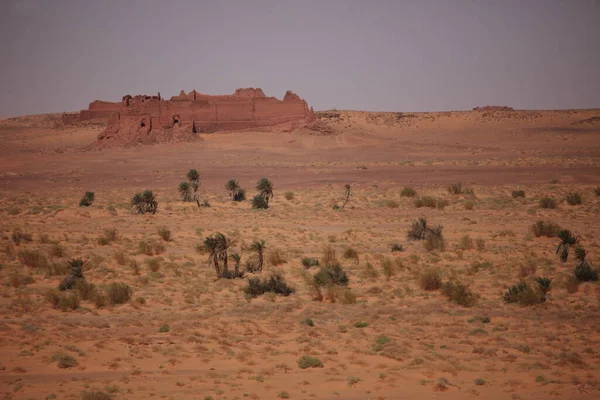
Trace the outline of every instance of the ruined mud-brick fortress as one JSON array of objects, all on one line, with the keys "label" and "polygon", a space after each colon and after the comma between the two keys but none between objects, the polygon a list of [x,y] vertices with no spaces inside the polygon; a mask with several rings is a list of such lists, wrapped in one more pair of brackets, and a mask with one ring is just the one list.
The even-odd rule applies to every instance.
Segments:
[{"label": "ruined mud-brick fortress", "polygon": [[82,110],[79,114],[64,114],[64,123],[82,122],[97,119],[108,119],[106,131],[99,135],[99,139],[115,136],[147,135],[155,130],[163,132],[170,131],[180,135],[229,130],[236,130],[276,125],[287,122],[302,121],[310,122],[315,119],[313,109],[308,106],[307,102],[289,90],[282,100],[266,96],[260,88],[236,89],[233,95],[206,95],[193,91],[186,95],[184,91],[168,100],[162,99],[160,93],[156,96],[139,95],[135,96],[125,95],[120,102],[93,101],[86,110]]}]

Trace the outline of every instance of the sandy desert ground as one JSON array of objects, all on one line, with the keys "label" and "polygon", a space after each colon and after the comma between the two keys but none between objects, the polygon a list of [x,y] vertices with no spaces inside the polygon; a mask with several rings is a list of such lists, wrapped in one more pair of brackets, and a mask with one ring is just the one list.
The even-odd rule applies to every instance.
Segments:
[{"label": "sandy desert ground", "polygon": [[[600,266],[600,133],[600,110],[463,112],[402,114],[337,111],[322,113],[322,131],[279,129],[201,135],[202,141],[99,151],[79,151],[102,131],[102,124],[56,127],[54,115],[13,118],[0,121],[0,347],[0,392],[4,399],[376,399],[596,399],[600,397],[600,285],[596,282],[579,282],[572,277],[576,262],[574,248],[564,264],[555,253],[558,237],[536,237],[530,228],[537,220],[550,221],[579,235],[591,266]],[[220,231],[234,241],[231,251],[241,253],[243,265],[252,255],[247,246],[257,239],[266,241],[265,269],[242,279],[217,279],[206,254],[195,249],[206,237]],[[96,286],[94,297],[74,290],[68,296],[80,306],[61,312],[47,300],[68,272],[67,260],[83,257],[86,281]],[[304,268],[302,257],[318,258],[324,266],[325,249],[331,250],[349,277],[348,289],[331,287],[322,301],[316,299],[312,277],[320,267]],[[276,192],[268,210],[253,210],[249,201],[232,203],[223,185],[236,178],[252,198],[256,181],[263,176],[272,180]],[[502,297],[509,287],[523,280],[536,289],[536,276],[553,279],[545,302],[533,305],[506,304]],[[249,299],[243,291],[249,277],[280,273],[296,292],[288,296],[268,294]],[[421,217],[444,228],[445,249],[427,251],[423,241],[406,240],[412,222]],[[209,202],[210,208],[179,201],[177,186],[191,167],[201,174],[200,198]],[[136,215],[129,206],[133,193],[153,189],[159,202],[157,214]],[[130,285],[133,297],[123,304],[111,304],[106,295],[115,281]],[[448,283],[465,285],[471,304],[457,305],[444,294]],[[448,204],[443,208],[415,207],[415,199],[430,195]],[[95,203],[89,207],[78,207],[85,191],[95,191]],[[305,355],[318,359],[323,366],[302,368],[299,362]],[[428,290],[426,278],[440,275],[443,289]],[[333,209],[342,204],[345,184],[351,185],[352,195],[344,209]],[[565,199],[569,193],[580,193],[583,204],[570,206]],[[540,208],[542,197],[556,199],[556,208]],[[464,193],[451,194],[448,185],[461,182]],[[172,237],[167,241],[159,236],[158,227],[167,227]],[[406,186],[416,190],[415,198],[401,195]],[[524,190],[525,198],[512,198],[513,190]],[[403,251],[391,251],[392,244],[402,245]]]}]

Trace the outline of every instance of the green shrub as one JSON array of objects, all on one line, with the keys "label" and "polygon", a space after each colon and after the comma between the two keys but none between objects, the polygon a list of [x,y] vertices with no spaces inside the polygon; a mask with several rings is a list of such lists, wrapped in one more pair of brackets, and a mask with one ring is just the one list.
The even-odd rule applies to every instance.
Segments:
[{"label": "green shrub", "polygon": [[314,284],[319,287],[323,287],[335,285],[340,286],[348,286],[349,279],[346,273],[343,269],[339,264],[334,264],[319,268],[321,269],[313,276]]},{"label": "green shrub", "polygon": [[162,253],[166,250],[165,246],[163,243],[152,240],[141,240],[138,245],[140,253],[150,256],[158,255]]},{"label": "green shrub", "polygon": [[441,225],[435,226],[429,226],[425,218],[420,218],[413,222],[410,228],[407,233],[407,238],[410,240],[425,240],[429,237],[433,236],[437,237],[442,238],[442,232],[443,228]]},{"label": "green shrub", "polygon": [[354,323],[354,327],[359,328],[364,328],[369,326],[369,323],[361,321]]},{"label": "green shrub", "polygon": [[568,193],[566,199],[567,203],[570,205],[581,205],[582,203],[582,198],[580,194],[578,193]]},{"label": "green shrub", "polygon": [[254,298],[268,292],[288,296],[296,291],[295,289],[289,286],[280,274],[274,273],[270,277],[261,280],[260,278],[256,277],[249,278],[247,285],[244,289],[244,293],[249,297]]},{"label": "green shrub", "polygon": [[424,247],[427,251],[432,251],[436,250],[439,251],[443,251],[445,248],[445,241],[442,236],[430,235],[429,234],[423,243]]},{"label": "green shrub", "polygon": [[287,200],[292,200],[294,197],[294,193],[291,191],[288,191],[284,192],[284,198]]},{"label": "green shrub", "polygon": [[462,184],[460,183],[456,183],[454,184],[450,184],[447,189],[449,193],[457,195],[462,193]]},{"label": "green shrub", "polygon": [[556,237],[561,229],[557,224],[547,221],[538,220],[536,223],[531,226],[531,230],[535,237],[539,237],[543,236],[550,237]]},{"label": "green shrub", "polygon": [[86,206],[84,207],[88,207],[92,205],[94,201],[95,197],[95,196],[94,192],[85,192],[84,196],[81,199],[79,205],[81,207]]},{"label": "green shrub", "polygon": [[473,249],[474,247],[474,243],[472,239],[469,235],[464,235],[461,239],[460,243],[458,247],[460,249],[464,251]]},{"label": "green shrub", "polygon": [[555,209],[557,204],[555,199],[549,197],[545,197],[539,200],[539,207],[542,208],[551,209]]},{"label": "green shrub", "polygon": [[404,197],[415,197],[417,193],[415,190],[409,187],[404,187],[400,193],[401,196]]},{"label": "green shrub", "polygon": [[350,247],[349,247],[344,251],[343,258],[346,259],[350,259],[354,261],[354,262],[358,264],[359,262],[359,257],[358,252],[354,249]]},{"label": "green shrub", "polygon": [[122,304],[128,302],[131,298],[133,292],[132,288],[128,285],[124,283],[120,282],[113,282],[109,284],[106,290],[109,299],[112,304]]},{"label": "green shrub", "polygon": [[150,213],[155,214],[157,210],[158,204],[155,194],[150,190],[146,190],[143,192],[137,193],[132,197],[131,204],[134,209],[135,213],[140,214]]},{"label": "green shrub", "polygon": [[306,355],[304,355],[297,361],[299,368],[303,369],[312,368],[322,368],[324,365],[320,359]]},{"label": "green shrub", "polygon": [[414,204],[416,208],[420,208],[425,207],[431,208],[444,209],[448,205],[448,201],[444,199],[432,197],[433,196],[424,196],[418,198],[414,200]]},{"label": "green shrub", "polygon": [[571,247],[578,244],[580,242],[581,238],[578,236],[573,235],[571,231],[566,229],[564,229],[559,231],[558,236],[561,241],[557,247],[556,252],[559,256],[560,260],[563,262],[567,261],[570,250]]},{"label": "green shrub", "polygon": [[480,238],[479,238],[477,239],[476,240],[476,246],[477,250],[481,252],[486,250],[485,240]]},{"label": "green shrub", "polygon": [[436,290],[440,288],[442,284],[442,281],[440,271],[436,268],[431,268],[421,273],[419,279],[419,283],[420,287],[424,290]]},{"label": "green shrub", "polygon": [[158,226],[157,229],[158,234],[164,241],[168,242],[172,240],[171,233],[171,231],[165,226]]},{"label": "green shrub", "polygon": [[266,199],[263,195],[257,195],[253,197],[252,202],[252,208],[255,209],[268,209],[269,205],[268,206],[268,202]]},{"label": "green shrub", "polygon": [[511,194],[512,196],[512,198],[525,198],[525,194],[524,190],[513,190]]},{"label": "green shrub", "polygon": [[308,318],[304,320],[301,323],[304,325],[313,327],[314,325],[314,323],[312,319]]},{"label": "green shrub", "polygon": [[50,357],[50,362],[56,362],[58,367],[62,369],[71,368],[79,365],[76,359],[72,356],[67,354],[61,353],[57,353]]},{"label": "green shrub", "polygon": [[469,307],[473,306],[476,302],[477,298],[475,294],[470,290],[468,286],[458,281],[450,281],[442,284],[441,288],[443,293],[450,301],[465,307]]},{"label": "green shrub", "polygon": [[309,269],[310,267],[319,266],[319,260],[315,258],[313,258],[303,257],[301,261],[301,262],[305,269]]},{"label": "green shrub", "polygon": [[509,287],[507,291],[503,297],[504,302],[508,304],[518,304],[524,306],[532,305],[542,303],[542,297],[540,292],[531,287],[531,285],[524,281],[522,281]]},{"label": "green shrub", "polygon": [[170,328],[168,324],[165,324],[161,325],[158,331],[160,333],[166,333],[170,331]]}]

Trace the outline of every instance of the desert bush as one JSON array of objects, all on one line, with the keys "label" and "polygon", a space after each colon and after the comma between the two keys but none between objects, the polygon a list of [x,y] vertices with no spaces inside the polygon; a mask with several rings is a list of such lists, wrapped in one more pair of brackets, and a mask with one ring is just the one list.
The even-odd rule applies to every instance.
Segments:
[{"label": "desert bush", "polygon": [[474,247],[474,243],[472,239],[469,235],[463,235],[461,239],[458,248],[464,251],[473,249]]},{"label": "desert bush", "polygon": [[474,206],[474,202],[471,200],[467,200],[464,204],[464,208],[467,210],[473,210]]},{"label": "desert bush", "polygon": [[274,249],[270,251],[269,251],[267,255],[267,261],[270,265],[277,266],[278,266],[288,262],[287,261],[284,256],[281,250],[279,249]]},{"label": "desert bush", "polygon": [[435,226],[429,226],[425,218],[420,218],[413,222],[410,228],[407,233],[407,238],[410,240],[425,240],[431,236],[442,237],[442,232],[443,228],[441,225]]},{"label": "desert bush", "polygon": [[267,204],[267,209],[268,207],[268,201],[274,197],[273,189],[273,185],[271,181],[267,178],[264,177],[259,179],[256,185],[256,190],[259,191],[259,196],[262,196]]},{"label": "desert bush", "polygon": [[383,273],[387,279],[388,279],[395,275],[397,271],[396,265],[389,259],[387,258],[383,258],[381,262],[381,266]]},{"label": "desert bush", "polygon": [[399,204],[393,200],[389,200],[388,199],[384,200],[378,200],[374,203],[378,207],[397,208],[399,207]]},{"label": "desert bush", "polygon": [[360,276],[368,279],[376,279],[379,277],[379,273],[374,267],[371,263],[366,263],[366,264]]},{"label": "desert bush", "polygon": [[75,310],[79,308],[80,304],[80,300],[77,291],[62,292],[55,289],[51,289],[45,293],[45,298],[53,307],[62,311],[66,311],[70,309]]},{"label": "desert bush", "polygon": [[71,266],[67,261],[59,260],[60,261],[55,261],[47,265],[45,270],[45,274],[47,277],[58,276],[63,276],[69,273]]},{"label": "desert bush", "polygon": [[246,190],[241,188],[239,188],[233,193],[232,200],[236,202],[241,202],[246,200]]},{"label": "desert bush", "polygon": [[33,240],[32,235],[24,232],[20,229],[18,228],[13,231],[13,232],[11,236],[13,242],[18,245],[22,242],[30,242]]},{"label": "desert bush", "polygon": [[268,292],[288,296],[296,291],[294,288],[288,285],[284,278],[279,273],[274,273],[267,278],[263,279],[256,277],[249,278],[247,285],[243,289],[245,294],[249,297],[254,298]]},{"label": "desert bush", "polygon": [[114,258],[118,265],[127,265],[128,259],[124,251],[118,251],[114,253]]},{"label": "desert bush", "polygon": [[511,194],[512,198],[525,198],[525,194],[524,190],[513,190]]},{"label": "desert bush", "polygon": [[450,194],[454,194],[457,195],[462,193],[462,184],[460,183],[456,183],[454,184],[450,184],[447,189]]},{"label": "desert bush", "polygon": [[166,249],[163,243],[152,240],[143,240],[139,242],[138,246],[140,253],[150,256],[158,255],[163,253]]},{"label": "desert bush", "polygon": [[509,287],[507,291],[503,297],[504,302],[508,304],[518,304],[524,306],[532,305],[542,303],[542,296],[541,292],[530,286],[531,285],[524,281],[522,281]]},{"label": "desert bush", "polygon": [[85,280],[83,273],[83,269],[84,261],[81,259],[73,259],[69,261],[70,273],[68,276],[63,279],[59,285],[59,290],[62,291],[68,290],[74,287],[77,282],[81,280]]},{"label": "desert bush", "polygon": [[79,206],[82,207],[88,207],[92,205],[94,201],[95,197],[95,196],[94,192],[88,192],[85,192],[84,196],[81,199],[79,203]]},{"label": "desert bush", "polygon": [[476,240],[476,246],[477,250],[481,252],[486,250],[485,240],[480,238],[479,238],[477,239]]},{"label": "desert bush", "polygon": [[301,324],[312,327],[314,327],[314,323],[312,319],[308,318],[306,319],[302,321],[301,320]]},{"label": "desert bush", "polygon": [[158,234],[164,241],[168,242],[172,240],[171,233],[171,231],[165,226],[158,226],[157,229]]},{"label": "desert bush", "polygon": [[291,191],[288,191],[284,192],[284,198],[287,200],[292,200],[294,197],[294,193]]},{"label": "desert bush", "polygon": [[57,258],[61,258],[65,256],[65,250],[63,246],[62,246],[58,243],[53,243],[50,249],[50,255],[53,257]]},{"label": "desert bush", "polygon": [[108,298],[112,304],[122,304],[128,302],[131,298],[133,292],[132,288],[128,285],[124,283],[120,282],[112,282],[107,286],[106,291]]},{"label": "desert bush", "polygon": [[81,279],[76,282],[74,286],[74,290],[78,293],[79,298],[82,300],[91,300],[96,295],[97,290],[94,284],[88,283],[85,279]]},{"label": "desert bush", "polygon": [[155,194],[150,190],[146,190],[140,193],[136,193],[131,200],[131,204],[134,209],[135,213],[140,214],[150,213],[155,214],[157,210],[158,204]]},{"label": "desert bush", "polygon": [[11,286],[15,288],[26,286],[35,282],[35,279],[30,275],[26,274],[22,274],[15,270],[13,270],[9,276],[9,280],[8,284]]},{"label": "desert bush", "polygon": [[45,255],[38,250],[20,250],[17,255],[17,257],[20,263],[27,267],[33,268],[35,269],[46,270],[48,265],[48,261]]},{"label": "desert bush", "polygon": [[332,246],[328,245],[323,250],[323,255],[321,259],[321,264],[325,266],[330,265],[332,265],[338,263],[337,258],[336,252],[334,248]]},{"label": "desert bush", "polygon": [[359,262],[359,256],[358,252],[354,249],[350,247],[349,247],[344,251],[343,258],[346,259],[350,259],[354,261],[354,262],[358,264]]},{"label": "desert bush", "polygon": [[72,356],[67,354],[61,353],[57,353],[50,357],[50,362],[56,362],[58,367],[62,369],[71,368],[79,365],[76,359]]},{"label": "desert bush", "polygon": [[419,286],[424,290],[436,290],[440,288],[442,284],[441,274],[439,270],[435,268],[431,268],[421,273],[419,279]]},{"label": "desert bush", "polygon": [[477,296],[472,292],[468,286],[463,283],[459,281],[449,281],[441,285],[442,292],[450,301],[465,307],[470,307],[474,305],[477,300]]},{"label": "desert bush", "polygon": [[423,243],[424,248],[428,251],[432,251],[436,250],[439,251],[443,251],[445,248],[445,241],[442,236],[430,235],[429,234]]},{"label": "desert bush", "polygon": [[337,264],[326,264],[326,266],[320,268],[320,269],[313,277],[315,285],[319,287],[323,287],[335,285],[342,286],[347,286],[349,282],[349,279],[346,273],[340,265],[336,263]]},{"label": "desert bush", "polygon": [[575,254],[578,261],[575,267],[574,274],[575,278],[581,282],[598,281],[599,275],[597,270],[593,269],[586,259],[587,253],[583,248],[579,247],[575,249]]},{"label": "desert bush", "polygon": [[81,393],[81,400],[113,400],[113,396],[105,392],[101,391],[84,391],[82,392]]},{"label": "desert bush", "polygon": [[448,205],[448,201],[444,199],[432,197],[433,196],[424,196],[415,199],[414,204],[416,208],[428,207],[431,208],[444,209]]},{"label": "desert bush", "polygon": [[155,258],[150,258],[145,260],[146,265],[147,263],[148,269],[152,272],[157,272],[159,271],[163,261],[163,257],[157,257]]},{"label": "desert bush", "polygon": [[193,197],[192,188],[189,182],[185,181],[180,182],[180,183],[178,187],[178,191],[182,202],[191,202],[194,200]]},{"label": "desert bush", "polygon": [[415,197],[417,193],[415,190],[409,187],[405,187],[401,190],[400,195],[403,197]]},{"label": "desert bush", "polygon": [[98,244],[103,246],[111,243],[117,241],[118,237],[118,232],[116,228],[108,228],[110,229],[105,229],[103,235],[98,238]]},{"label": "desert bush", "polygon": [[563,262],[567,261],[570,250],[571,247],[579,243],[581,239],[579,236],[574,236],[570,230],[564,229],[559,231],[558,236],[561,241],[557,247],[556,252],[559,256],[560,260]]},{"label": "desert bush", "polygon": [[306,355],[302,356],[302,358],[301,356],[297,362],[300,369],[315,368],[322,368],[324,365],[320,359]]},{"label": "desert bush", "polygon": [[578,193],[573,193],[573,192],[567,194],[566,200],[569,205],[581,205],[582,203],[582,198],[580,194]]},{"label": "desert bush", "polygon": [[391,246],[391,252],[401,252],[403,251],[403,247],[402,245],[397,243],[393,243]]},{"label": "desert bush", "polygon": [[539,200],[539,207],[542,208],[551,209],[555,209],[557,204],[555,199],[549,197],[545,197]]},{"label": "desert bush", "polygon": [[252,202],[252,208],[255,209],[268,209],[269,205],[268,206],[268,202],[264,196],[260,195],[257,195],[253,197]]},{"label": "desert bush", "polygon": [[319,266],[319,260],[315,258],[303,257],[301,261],[301,262],[305,269],[309,269],[310,267]]},{"label": "desert bush", "polygon": [[561,229],[557,224],[547,221],[539,220],[531,226],[531,230],[535,237],[539,237],[543,236],[550,237],[557,237]]}]

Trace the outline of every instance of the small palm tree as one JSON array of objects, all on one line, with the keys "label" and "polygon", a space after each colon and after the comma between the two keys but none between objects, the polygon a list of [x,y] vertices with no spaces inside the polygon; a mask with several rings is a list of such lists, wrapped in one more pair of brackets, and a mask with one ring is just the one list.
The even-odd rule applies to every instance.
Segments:
[{"label": "small palm tree", "polygon": [[200,184],[200,177],[198,171],[195,169],[190,169],[186,175],[195,193],[196,192],[197,192],[199,188]]},{"label": "small palm tree", "polygon": [[64,291],[73,288],[78,281],[85,280],[83,273],[83,268],[84,264],[85,264],[83,260],[79,258],[80,259],[73,259],[69,261],[71,269],[70,273],[67,277],[63,279],[59,285],[59,290]]},{"label": "small palm tree", "polygon": [[225,185],[225,189],[228,191],[230,199],[234,199],[235,194],[240,188],[238,181],[234,179],[230,179]]},{"label": "small palm tree", "polygon": [[545,302],[547,298],[547,293],[550,291],[552,279],[551,279],[547,277],[537,277],[536,280],[541,292],[541,302]]},{"label": "small palm tree", "polygon": [[215,270],[218,277],[220,276],[220,271],[218,259],[218,243],[214,236],[210,236],[205,238],[203,248],[203,250],[209,253],[208,261],[209,265],[214,266]]},{"label": "small palm tree", "polygon": [[133,197],[131,203],[135,210],[136,214],[141,214],[150,213],[155,214],[157,210],[158,203],[155,196],[151,190],[146,190],[141,193],[136,193]]},{"label": "small palm tree", "polygon": [[262,269],[264,261],[264,250],[266,249],[266,245],[264,240],[260,240],[259,242],[258,240],[253,242],[251,246],[248,249],[257,253],[257,262],[255,270],[260,272]]},{"label": "small palm tree", "polygon": [[228,270],[228,249],[234,243],[222,233],[215,233],[217,234],[205,238],[204,243],[201,249],[202,250],[209,253],[208,263],[215,268],[215,271],[218,278],[226,277],[230,277],[230,274]]},{"label": "small palm tree", "polygon": [[232,199],[234,200],[232,201],[240,202],[244,201],[246,198],[246,190],[241,188],[238,188],[233,195]]},{"label": "small palm tree", "polygon": [[578,281],[583,282],[593,281],[597,281],[599,277],[598,275],[598,271],[592,268],[592,266],[588,263],[586,259],[587,253],[585,249],[581,247],[577,247],[575,250],[575,256],[578,261],[575,267],[574,274]]},{"label": "small palm tree", "polygon": [[559,256],[562,262],[566,262],[570,251],[570,248],[575,245],[579,242],[581,238],[572,234],[570,230],[563,229],[557,234],[561,241],[557,247],[556,252]]},{"label": "small palm tree", "polygon": [[343,204],[341,208],[344,208],[347,202],[348,202],[351,195],[351,188],[349,184],[346,184],[345,187],[345,192],[344,197],[345,199]]},{"label": "small palm tree", "polygon": [[179,185],[178,190],[180,195],[183,202],[188,202],[192,201],[193,198],[191,190],[192,190],[190,183],[185,181],[181,181]]},{"label": "small palm tree", "polygon": [[241,255],[237,253],[234,253],[230,255],[231,259],[235,262],[233,274],[234,275],[230,278],[234,278],[243,277],[244,274],[241,270],[240,272]]},{"label": "small palm tree", "polygon": [[257,190],[259,191],[259,195],[263,197],[268,205],[269,200],[273,198],[274,196],[273,190],[273,186],[272,182],[268,179],[264,177],[257,182],[256,189]]}]

